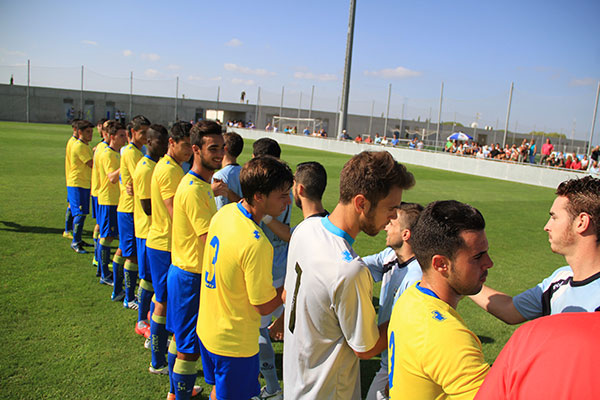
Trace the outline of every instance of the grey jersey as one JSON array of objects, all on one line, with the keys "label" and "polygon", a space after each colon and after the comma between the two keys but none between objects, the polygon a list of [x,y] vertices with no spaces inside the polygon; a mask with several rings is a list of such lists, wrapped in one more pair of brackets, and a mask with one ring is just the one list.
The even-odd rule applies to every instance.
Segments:
[{"label": "grey jersey", "polygon": [[372,302],[372,281],[370,273],[360,257],[352,249],[353,239],[345,232],[333,225],[328,218],[308,218],[294,230],[290,243],[285,284],[286,302],[283,367],[284,379],[284,397],[291,399],[360,399],[359,360],[353,351],[364,352],[373,348],[379,337],[375,312]]}]

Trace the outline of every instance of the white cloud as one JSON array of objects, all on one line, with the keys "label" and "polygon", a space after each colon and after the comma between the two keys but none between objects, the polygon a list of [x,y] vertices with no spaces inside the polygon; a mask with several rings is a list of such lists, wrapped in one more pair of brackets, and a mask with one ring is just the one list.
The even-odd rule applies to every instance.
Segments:
[{"label": "white cloud", "polygon": [[201,81],[205,79],[201,76],[197,75],[189,75],[187,79],[191,81]]},{"label": "white cloud", "polygon": [[178,65],[174,64],[168,64],[166,68],[170,70],[178,70],[182,68]]},{"label": "white cloud", "polygon": [[84,44],[88,45],[97,46],[98,44],[97,42],[89,40],[82,40],[81,43]]},{"label": "white cloud", "polygon": [[337,80],[337,76],[334,74],[315,74],[311,72],[303,72],[299,71],[294,73],[294,78],[301,79],[311,80],[324,81],[333,81]]},{"label": "white cloud", "polygon": [[221,76],[217,76],[209,79],[212,81],[221,81],[222,79],[222,77]]},{"label": "white cloud", "polygon": [[154,69],[146,69],[144,73],[145,76],[148,77],[152,78],[158,76],[160,72]]},{"label": "white cloud", "polygon": [[593,86],[597,84],[598,80],[593,78],[587,78],[577,79],[573,79],[570,83],[571,86]]},{"label": "white cloud", "polygon": [[238,78],[235,78],[231,79],[231,81],[232,83],[237,85],[241,84],[251,86],[256,84],[257,83],[253,80],[246,80]]},{"label": "white cloud", "polygon": [[241,72],[239,73],[261,76],[272,76],[276,75],[275,72],[267,71],[269,70],[258,68],[260,69],[252,69],[248,67],[241,66],[231,63],[225,63],[224,68],[228,71]]},{"label": "white cloud", "polygon": [[0,48],[0,53],[10,56],[26,56],[26,53],[21,51],[8,50],[3,48]]},{"label": "white cloud", "polygon": [[400,67],[383,69],[378,71],[365,71],[363,75],[385,78],[407,78],[421,76],[422,72],[410,70],[406,68],[399,66]]},{"label": "white cloud", "polygon": [[231,47],[238,47],[242,45],[243,43],[242,41],[236,38],[234,38],[232,39],[226,43],[225,44],[226,46]]},{"label": "white cloud", "polygon": [[157,61],[161,58],[160,57],[158,54],[154,53],[143,53],[141,56],[143,60]]},{"label": "white cloud", "polygon": [[127,49],[125,50],[123,50],[122,53],[123,56],[128,57],[134,54],[133,53],[131,50]]}]

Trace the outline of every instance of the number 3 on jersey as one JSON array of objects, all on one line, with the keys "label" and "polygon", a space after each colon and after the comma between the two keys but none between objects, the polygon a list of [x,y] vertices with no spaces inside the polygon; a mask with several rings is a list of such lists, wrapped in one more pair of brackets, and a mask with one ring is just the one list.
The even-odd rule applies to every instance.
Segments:
[{"label": "number 3 on jersey", "polygon": [[[214,248],[214,255],[212,259],[211,264],[205,272],[205,286],[208,288],[213,289],[216,287],[215,272],[215,265],[217,260],[219,249],[219,240],[217,236],[213,236],[210,242],[210,247],[209,251],[212,252]],[[210,273],[212,270],[212,277],[213,278],[209,279]]]},{"label": "number 3 on jersey", "polygon": [[389,338],[388,350],[390,359],[390,364],[388,378],[389,386],[390,390],[393,386],[393,379],[395,359],[395,338],[394,331],[392,331]]}]

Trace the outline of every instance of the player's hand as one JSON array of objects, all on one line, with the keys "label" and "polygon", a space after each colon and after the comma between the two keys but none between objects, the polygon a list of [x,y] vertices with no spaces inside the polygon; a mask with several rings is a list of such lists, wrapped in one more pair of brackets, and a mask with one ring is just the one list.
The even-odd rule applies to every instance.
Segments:
[{"label": "player's hand", "polygon": [[126,192],[128,195],[133,196],[134,194],[133,188],[133,184],[131,180],[126,186]]},{"label": "player's hand", "polygon": [[211,188],[215,196],[227,196],[228,191],[228,187],[226,183],[219,179],[213,179],[213,181],[211,184]]},{"label": "player's hand", "polygon": [[279,318],[276,319],[269,327],[269,334],[272,340],[272,341],[279,342],[283,341],[284,334],[283,330],[284,326],[284,313],[282,313]]}]

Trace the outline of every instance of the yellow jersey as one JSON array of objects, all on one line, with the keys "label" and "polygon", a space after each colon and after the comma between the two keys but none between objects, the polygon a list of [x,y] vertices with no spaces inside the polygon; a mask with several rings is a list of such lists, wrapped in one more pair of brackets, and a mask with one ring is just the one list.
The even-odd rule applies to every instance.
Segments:
[{"label": "yellow jersey", "polygon": [[164,200],[174,197],[178,186],[184,174],[182,168],[170,155],[166,154],[156,165],[151,180],[151,188],[152,222],[148,233],[146,246],[156,250],[171,251],[171,236],[172,220],[166,207]]},{"label": "yellow jersey", "polygon": [[119,183],[112,183],[109,181],[108,174],[120,169],[120,153],[107,146],[104,150],[102,150],[98,157],[98,176],[99,180],[98,195],[98,205],[118,205],[119,199]]},{"label": "yellow jersey", "polygon": [[143,156],[142,151],[132,143],[129,143],[121,153],[119,182],[120,190],[120,196],[117,211],[120,212],[133,213],[134,209],[134,198],[127,193],[126,188],[128,183],[132,181],[132,176],[137,164]]},{"label": "yellow jersey", "polygon": [[104,149],[108,147],[107,143],[101,140],[96,146],[93,157],[92,175],[91,180],[91,196],[98,197],[99,179],[99,170],[97,164],[97,160],[99,155]]},{"label": "yellow jersey", "polygon": [[65,168],[66,186],[73,186],[71,181],[70,180],[70,171],[71,167],[70,160],[71,148],[74,142],[75,142],[79,139],[77,137],[73,135],[68,140],[66,145],[65,160]]},{"label": "yellow jersey", "polygon": [[148,216],[144,211],[141,204],[141,199],[151,199],[151,182],[152,174],[156,165],[156,162],[146,154],[138,163],[134,171],[133,176],[134,200],[134,223],[135,235],[137,238],[146,239],[151,222],[151,216]]},{"label": "yellow jersey", "polygon": [[391,399],[440,399],[470,400],[474,398],[489,369],[489,365],[484,360],[481,344],[477,336],[469,330],[463,320],[454,308],[440,299],[430,290],[420,287],[419,282],[406,290],[398,299],[393,309],[388,329],[388,366],[390,395]]},{"label": "yellow jersey", "polygon": [[91,185],[91,168],[86,164],[93,159],[92,151],[88,144],[85,143],[78,138],[71,146],[70,151],[70,169],[69,178],[71,187],[77,187],[89,189]]},{"label": "yellow jersey", "polygon": [[191,170],[181,181],[174,196],[173,211],[172,246],[171,252],[172,264],[183,270],[193,273],[201,274],[205,243],[198,238],[207,233],[212,216],[216,213],[216,204],[210,184]]},{"label": "yellow jersey", "polygon": [[258,340],[261,316],[252,306],[267,303],[275,298],[276,291],[272,284],[272,270],[273,248],[261,228],[253,221],[250,213],[239,203],[231,203],[221,208],[211,220],[206,242],[202,267],[202,287],[200,293],[200,302],[197,327],[197,333],[204,346],[211,352],[218,355],[233,357],[249,357],[259,353]]}]

